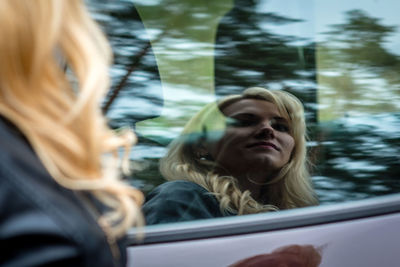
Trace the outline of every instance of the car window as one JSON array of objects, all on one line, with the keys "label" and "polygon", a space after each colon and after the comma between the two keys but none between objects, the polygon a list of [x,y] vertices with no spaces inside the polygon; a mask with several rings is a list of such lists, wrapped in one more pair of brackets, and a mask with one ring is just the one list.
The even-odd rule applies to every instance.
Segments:
[{"label": "car window", "polygon": [[[400,188],[397,178],[399,172],[400,116],[400,45],[399,20],[396,11],[400,6],[397,1],[366,1],[258,0],[216,0],[212,1],[182,0],[87,0],[94,18],[100,22],[113,47],[114,63],[111,68],[112,88],[103,104],[103,110],[113,128],[131,127],[139,137],[139,143],[132,149],[131,158],[133,173],[128,179],[147,195],[166,181],[159,169],[159,161],[166,153],[170,142],[176,139],[189,119],[205,106],[228,95],[239,94],[246,88],[257,86],[290,92],[303,102],[308,133],[307,150],[312,165],[311,178],[321,206],[389,194],[398,193]],[[193,205],[212,205],[207,198]],[[190,190],[204,190],[193,185]]]}]

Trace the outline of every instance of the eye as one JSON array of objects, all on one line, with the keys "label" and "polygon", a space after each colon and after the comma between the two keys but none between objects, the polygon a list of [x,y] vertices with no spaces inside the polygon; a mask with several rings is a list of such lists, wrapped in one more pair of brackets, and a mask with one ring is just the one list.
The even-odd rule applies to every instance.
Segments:
[{"label": "eye", "polygon": [[236,117],[228,117],[227,120],[227,125],[233,127],[246,127],[254,125],[258,122],[257,121],[254,117],[250,116],[238,116]]},{"label": "eye", "polygon": [[274,121],[271,124],[272,128],[280,132],[283,132],[288,133],[290,131],[290,127],[289,126],[286,122]]},{"label": "eye", "polygon": [[246,120],[233,118],[228,118],[227,121],[227,125],[233,127],[245,127],[250,125],[250,122]]}]

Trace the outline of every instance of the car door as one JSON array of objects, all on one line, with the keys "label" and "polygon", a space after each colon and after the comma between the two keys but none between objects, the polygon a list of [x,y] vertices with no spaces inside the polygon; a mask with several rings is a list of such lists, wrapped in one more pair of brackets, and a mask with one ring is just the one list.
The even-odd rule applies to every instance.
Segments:
[{"label": "car door", "polygon": [[398,266],[398,242],[400,234],[397,228],[400,222],[400,199],[398,195],[389,196],[343,204],[321,207],[306,208],[270,214],[251,215],[240,217],[198,221],[146,227],[143,240],[136,239],[136,233],[131,233],[130,245],[128,249],[129,266],[213,266],[217,267],[226,266],[361,266],[369,267],[382,266]]},{"label": "car door", "polygon": [[[133,173],[127,180],[146,194],[165,181],[158,169],[158,162],[165,154],[169,143],[176,138],[189,118],[205,105],[225,95],[240,93],[245,87],[258,86],[291,92],[301,100],[305,107],[309,139],[307,143],[308,155],[313,167],[312,180],[320,202],[320,206],[261,214],[150,226],[141,229],[131,229],[129,253],[129,266],[277,266],[277,261],[287,257],[287,264],[309,258],[321,266],[397,266],[398,240],[399,209],[400,99],[400,41],[398,11],[400,3],[393,0],[384,1],[236,0],[197,1],[193,0],[126,1],[122,0],[87,0],[93,15],[101,24],[113,47],[115,60],[111,72],[113,84],[110,92],[103,104],[103,110],[113,128],[131,127],[140,138],[130,156]],[[144,232],[144,239],[138,239],[137,231]]]}]

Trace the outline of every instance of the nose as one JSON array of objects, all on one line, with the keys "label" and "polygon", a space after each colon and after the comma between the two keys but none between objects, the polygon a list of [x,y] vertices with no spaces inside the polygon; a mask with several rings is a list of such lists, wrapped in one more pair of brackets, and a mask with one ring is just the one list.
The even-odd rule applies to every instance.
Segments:
[{"label": "nose", "polygon": [[256,132],[255,138],[272,138],[276,135],[275,134],[274,130],[269,121],[265,122],[262,122]]}]

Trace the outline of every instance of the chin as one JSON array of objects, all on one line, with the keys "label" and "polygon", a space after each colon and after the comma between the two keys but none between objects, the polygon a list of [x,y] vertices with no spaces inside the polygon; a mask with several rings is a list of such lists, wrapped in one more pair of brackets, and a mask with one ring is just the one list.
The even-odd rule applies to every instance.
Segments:
[{"label": "chin", "polygon": [[[274,159],[271,159],[271,157],[261,156],[257,156],[259,157],[253,157],[253,158],[246,161],[248,166],[252,166],[253,168],[259,166],[259,168],[263,168],[264,170],[267,166],[269,170],[270,169],[271,169],[275,170],[280,168]],[[240,163],[243,164],[243,163],[244,162]]]}]

